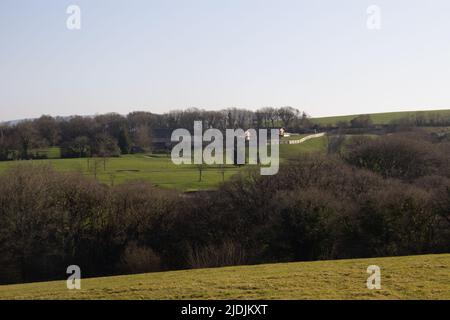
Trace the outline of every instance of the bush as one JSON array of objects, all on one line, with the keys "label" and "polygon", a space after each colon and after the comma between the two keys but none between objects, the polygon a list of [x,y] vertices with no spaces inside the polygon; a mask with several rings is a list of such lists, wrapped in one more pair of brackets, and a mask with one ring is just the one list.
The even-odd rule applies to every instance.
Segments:
[{"label": "bush", "polygon": [[[441,173],[448,175],[448,155],[443,154],[436,146],[429,142],[422,140],[415,140],[410,138],[395,136],[385,136],[385,137],[373,140],[368,139],[362,143],[349,146],[349,151],[345,156],[346,161],[352,165],[370,170],[386,178],[396,178],[406,180],[413,180],[423,176]],[[446,172],[440,172],[443,168]]]},{"label": "bush", "polygon": [[[13,169],[0,177],[0,271],[0,282],[21,282],[61,278],[68,265],[75,264],[80,266],[84,276],[113,274],[117,272],[117,267],[128,243],[140,237],[147,240],[142,234],[151,229],[152,223],[151,217],[159,216],[156,212],[163,206],[160,193],[154,191],[153,187],[140,184],[134,184],[128,188],[127,199],[123,198],[125,186],[118,188],[109,188],[78,174],[71,174],[56,172],[48,166],[24,165]],[[125,257],[131,258],[133,252],[127,251]],[[138,216],[137,211],[144,208],[142,214]]]},{"label": "bush", "polygon": [[372,120],[370,116],[371,115],[360,115],[350,121],[350,123],[352,128],[368,128],[372,126],[373,124]]},{"label": "bush", "polygon": [[248,262],[246,253],[242,246],[231,241],[226,241],[219,245],[209,245],[198,248],[189,247],[187,258],[187,263],[190,268],[205,268],[229,266],[246,264]]},{"label": "bush", "polygon": [[150,248],[139,246],[134,242],[131,242],[125,249],[124,253],[122,255],[119,267],[118,267],[121,273],[128,273],[132,274],[137,273],[156,272],[161,270],[160,263],[161,265],[161,260],[159,256]]},{"label": "bush", "polygon": [[360,199],[358,209],[341,218],[338,224],[338,250],[342,257],[365,257],[399,255],[409,255],[435,251],[435,245],[439,242],[440,236],[437,232],[436,215],[431,208],[431,194],[421,189],[396,182],[388,182],[382,189],[366,195]]},{"label": "bush", "polygon": [[17,271],[17,277],[12,280],[28,281],[53,278],[60,274],[64,267],[75,261],[84,267],[83,271],[86,275],[95,270],[94,265],[100,261],[107,262],[99,256],[104,254],[101,250],[102,246],[97,240],[102,238],[104,222],[102,204],[106,202],[106,196],[105,189],[99,185],[76,174],[63,174],[55,172],[49,167],[24,165],[11,170],[0,178],[0,233],[3,240],[0,245],[0,256],[7,257],[7,265],[12,265]]},{"label": "bush", "polygon": [[334,219],[339,216],[344,209],[340,202],[333,196],[328,193],[315,188],[310,188],[303,190],[296,190],[280,193],[277,196],[274,200],[275,222],[271,230],[273,236],[267,244],[266,254],[273,260],[286,260],[294,261],[332,258],[333,249],[333,235]]}]

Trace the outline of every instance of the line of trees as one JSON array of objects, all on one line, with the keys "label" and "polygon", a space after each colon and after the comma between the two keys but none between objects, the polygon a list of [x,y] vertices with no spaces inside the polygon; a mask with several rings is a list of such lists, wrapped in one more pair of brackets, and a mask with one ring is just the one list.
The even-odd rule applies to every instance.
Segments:
[{"label": "line of trees", "polygon": [[223,130],[227,128],[249,128],[285,126],[297,130],[308,128],[311,126],[307,115],[291,107],[283,107],[281,108],[263,108],[254,112],[244,109],[233,108],[220,111],[208,111],[193,108],[181,111],[173,111],[160,115],[147,112],[133,112],[125,116],[117,114],[108,114],[91,117],[82,117],[78,116],[67,118],[43,116],[38,119],[22,121],[14,125],[0,125],[0,160],[8,160],[38,158],[43,155],[36,154],[33,150],[53,146],[61,146],[62,157],[115,156],[132,152],[150,151],[152,144],[153,129],[192,128],[194,121],[203,121],[203,128],[215,128]]},{"label": "line of trees", "polygon": [[194,121],[203,121],[203,128],[216,128],[222,130],[229,128],[264,128],[283,127],[292,132],[332,131],[338,129],[351,133],[365,133],[382,128],[390,132],[409,130],[416,127],[450,126],[450,116],[423,112],[418,112],[402,119],[396,119],[385,125],[375,125],[369,115],[359,115],[349,121],[341,121],[333,125],[321,125],[313,123],[307,114],[291,107],[283,107],[279,108],[267,107],[253,111],[237,108],[233,108],[217,111],[210,111],[193,108],[185,110],[177,110],[162,114],[155,114],[147,112],[133,112],[125,116],[113,113],[91,117],[84,117],[76,116],[67,118],[43,116],[38,119],[22,121],[14,125],[0,124],[0,161],[46,157],[33,151],[55,145],[61,147],[62,157],[83,157],[94,156],[109,157],[129,153],[150,151],[153,145],[154,129],[192,128]]},{"label": "line of trees", "polygon": [[361,138],[347,141],[339,153],[304,155],[283,163],[276,176],[260,176],[256,167],[223,184],[218,191],[191,195],[156,188],[147,183],[138,182],[109,187],[75,173],[56,172],[49,167],[22,165],[0,176],[0,283],[6,283],[65,278],[66,266],[75,264],[81,267],[84,276],[92,276],[176,269],[273,262],[404,255],[450,252],[450,136],[439,139],[425,132],[408,132],[375,139]]}]

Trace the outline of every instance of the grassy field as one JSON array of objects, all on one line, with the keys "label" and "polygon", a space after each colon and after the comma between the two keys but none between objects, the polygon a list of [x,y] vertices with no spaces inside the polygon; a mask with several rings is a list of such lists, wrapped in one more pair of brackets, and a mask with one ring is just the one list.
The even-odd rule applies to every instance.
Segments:
[{"label": "grassy field", "polygon": [[[450,299],[450,254],[400,257],[309,262],[275,264],[180,271],[86,279],[81,281],[81,290],[67,290],[65,281],[48,282],[16,285],[0,286],[0,299]],[[378,265],[381,269],[381,289],[367,290],[366,282],[369,275],[366,271],[369,265]]]},{"label": "grassy field", "polygon": [[[407,118],[416,117],[416,115],[421,114],[427,117],[435,117],[437,116],[450,117],[450,110],[433,110],[431,111],[416,111],[398,112],[382,113],[378,113],[370,114],[372,120],[374,124],[388,124],[392,121]],[[316,118],[311,119],[313,122],[322,125],[334,125],[340,122],[348,122],[358,116],[356,115],[348,115],[346,116],[339,116]]]},{"label": "grassy field", "polygon": [[309,135],[310,134],[292,134],[292,135],[285,137],[281,137],[281,139],[279,140],[283,141],[298,140]]},{"label": "grassy field", "polygon": [[329,139],[325,136],[321,137],[308,140],[303,143],[299,144],[291,144],[293,145],[285,144],[280,144],[280,156],[281,160],[284,160],[298,157],[298,155],[307,153],[316,152],[325,152],[327,148],[328,140]]},{"label": "grassy field", "polygon": [[[50,165],[56,169],[62,171],[78,171],[89,177],[96,178],[101,182],[109,185],[122,183],[135,180],[143,180],[148,181],[160,187],[177,189],[183,191],[202,190],[213,189],[223,181],[228,179],[240,171],[244,170],[244,167],[226,166],[223,169],[218,166],[208,166],[202,173],[202,181],[199,181],[199,169],[194,165],[174,165],[168,155],[127,155],[116,158],[108,158],[105,163],[100,159],[90,159],[88,164],[88,159],[53,159],[22,161],[0,162],[0,174],[9,168],[21,163],[46,164]],[[293,157],[303,152],[319,151],[324,150],[325,138],[319,138],[310,140],[302,144],[296,145],[280,145],[280,158],[286,158]],[[51,150],[51,154],[56,154],[56,150]],[[96,165],[98,170],[93,170]]]},{"label": "grassy field", "polygon": [[[108,184],[120,184],[128,181],[139,180],[143,180],[148,181],[158,186],[169,188],[173,188],[185,191],[203,189],[210,189],[218,185],[222,180],[222,173],[220,168],[216,166],[208,167],[202,174],[202,182],[199,181],[199,172],[196,166],[192,165],[184,165],[178,166],[173,164],[169,156],[165,155],[141,155],[127,155],[116,158],[107,158],[105,167],[102,159],[89,159],[89,164],[87,159],[59,159],[39,160],[4,162],[0,162],[0,173],[20,163],[48,164],[60,171],[78,171],[89,177],[96,177],[100,182]],[[225,166],[224,171],[224,178],[227,179],[241,170],[237,167],[233,166]],[[95,164],[97,167],[97,174],[95,175],[94,171]]]}]

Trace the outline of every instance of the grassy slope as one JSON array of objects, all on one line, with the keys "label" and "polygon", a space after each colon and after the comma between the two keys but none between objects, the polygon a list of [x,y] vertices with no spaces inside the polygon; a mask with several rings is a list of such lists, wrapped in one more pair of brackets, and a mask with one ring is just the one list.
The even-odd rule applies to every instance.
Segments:
[{"label": "grassy slope", "polygon": [[[400,112],[380,113],[370,114],[372,121],[376,124],[387,124],[393,120],[403,119],[401,118],[415,117],[415,115],[419,113],[429,117],[438,116],[450,116],[450,110],[434,110],[430,111],[414,111]],[[320,118],[316,118],[312,119],[313,122],[318,124],[325,125],[332,125],[338,122],[343,121],[349,121],[358,116],[356,115],[349,115],[345,116],[325,117]]]},{"label": "grassy slope", "polygon": [[310,134],[292,134],[292,135],[285,137],[281,137],[281,140],[284,141],[294,140],[298,140],[309,135]]},{"label": "grassy slope", "polygon": [[[450,299],[450,254],[401,257],[310,262],[270,264],[265,265],[193,270],[86,279],[82,280],[82,290],[67,290],[65,281],[0,286],[0,299]],[[367,276],[366,270],[369,265],[378,265],[381,269],[381,290],[368,290],[366,286]]]},{"label": "grassy slope", "polygon": [[326,136],[322,136],[324,137],[316,138],[308,140],[301,144],[295,144],[291,145],[285,144],[280,145],[280,157],[282,160],[285,159],[295,158],[300,154],[308,153],[313,152],[321,152],[326,151],[328,141]]}]

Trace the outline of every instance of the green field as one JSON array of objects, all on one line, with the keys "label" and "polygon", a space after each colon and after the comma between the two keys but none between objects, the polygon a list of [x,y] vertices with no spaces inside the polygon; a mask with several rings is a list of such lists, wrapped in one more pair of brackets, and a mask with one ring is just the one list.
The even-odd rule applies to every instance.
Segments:
[{"label": "green field", "polygon": [[[414,111],[400,112],[378,113],[370,114],[372,120],[374,124],[389,124],[391,121],[396,120],[408,118],[413,118],[420,114],[430,118],[439,116],[446,117],[450,117],[450,110],[433,110],[429,111]],[[338,116],[328,117],[314,118],[311,120],[315,123],[322,125],[335,125],[339,122],[348,122],[357,117],[359,115],[348,115],[344,116]]]},{"label": "green field", "polygon": [[[228,179],[242,169],[234,166],[225,166],[223,176],[220,168],[216,166],[212,166],[203,171],[202,176],[202,182],[199,181],[199,172],[196,166],[192,165],[175,165],[167,155],[144,155],[127,155],[115,158],[108,158],[105,165],[103,159],[89,159],[89,164],[87,159],[60,159],[38,160],[3,162],[0,163],[0,173],[11,167],[21,163],[48,164],[60,171],[78,171],[89,177],[96,178],[101,182],[109,185],[116,184],[120,184],[128,181],[143,180],[151,182],[155,185],[167,188],[173,188],[185,191],[203,189],[210,189],[216,186],[221,182],[223,178]],[[97,166],[96,175],[94,167]]]},{"label": "green field", "polygon": [[326,136],[315,138],[308,140],[303,143],[299,144],[280,144],[280,155],[281,161],[295,158],[302,154],[314,152],[325,152],[327,148],[328,139]]},{"label": "green field", "polygon": [[279,140],[283,141],[298,140],[303,138],[304,137],[308,136],[310,134],[292,134],[292,135],[284,137],[280,137],[282,138]]},{"label": "green field", "polygon": [[[147,155],[139,154],[137,155],[127,155],[115,158],[110,158],[106,159],[106,163],[101,159],[53,159],[0,162],[0,174],[9,168],[16,165],[25,163],[42,164],[47,164],[61,171],[78,171],[89,177],[96,178],[101,182],[110,185],[115,184],[120,184],[128,181],[143,180],[150,182],[157,186],[176,189],[183,191],[202,190],[212,189],[216,187],[224,180],[226,180],[246,168],[228,165],[221,168],[218,166],[207,166],[202,173],[202,181],[199,181],[199,171],[196,165],[182,165],[178,166],[172,163],[169,155]],[[296,145],[280,145],[280,157],[283,159],[293,157],[303,152],[319,151],[324,150],[325,138],[319,138],[310,140],[302,144]],[[52,150],[52,154],[56,154],[56,150]]]},{"label": "green field", "polygon": [[[327,261],[287,263],[179,271],[87,279],[81,281],[81,290],[67,290],[65,281],[60,281],[15,285],[0,286],[0,299],[450,299],[450,254],[400,257]],[[381,270],[381,289],[367,290],[366,282],[369,275],[366,271],[369,265],[378,265]]]}]

